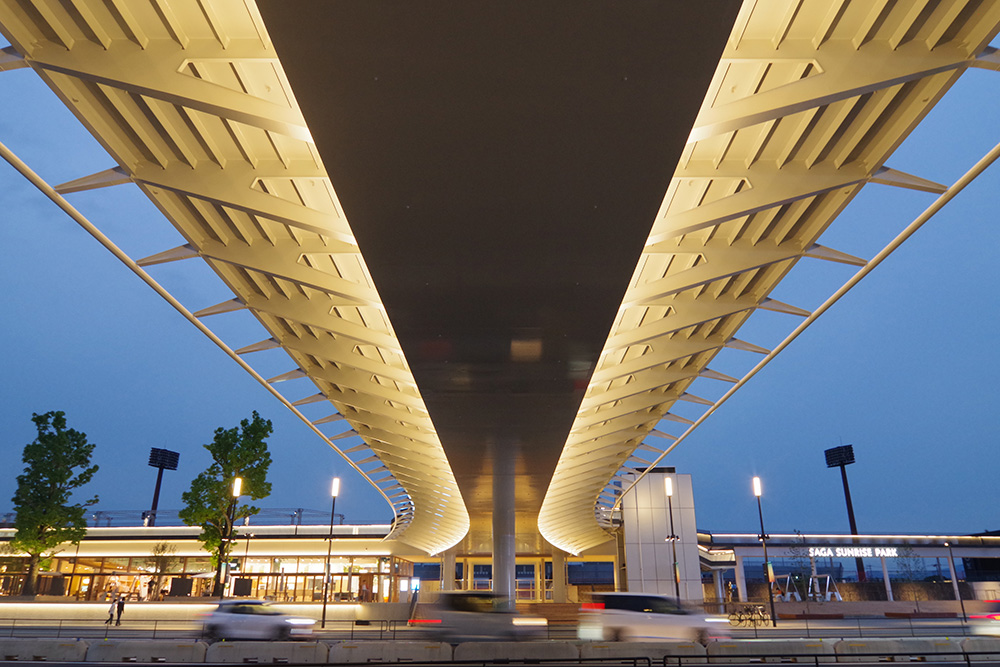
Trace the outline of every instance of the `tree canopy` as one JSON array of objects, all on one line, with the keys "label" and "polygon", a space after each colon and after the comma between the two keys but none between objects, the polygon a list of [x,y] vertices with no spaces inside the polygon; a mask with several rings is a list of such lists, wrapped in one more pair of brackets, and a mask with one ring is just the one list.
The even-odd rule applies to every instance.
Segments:
[{"label": "tree canopy", "polygon": [[89,464],[95,445],[88,443],[86,435],[74,429],[68,429],[64,411],[52,411],[41,415],[33,413],[32,420],[36,426],[38,435],[34,441],[25,446],[21,457],[25,467],[23,473],[17,477],[17,487],[12,500],[15,513],[15,534],[10,543],[11,549],[29,554],[28,570],[22,594],[34,595],[39,557],[65,542],[78,543],[86,534],[85,508],[98,502],[97,495],[81,503],[69,504],[72,491],[90,482],[99,467]]},{"label": "tree canopy", "polygon": [[199,539],[212,557],[217,569],[215,594],[219,594],[221,583],[221,566],[227,559],[231,546],[229,538],[236,524],[242,519],[259,512],[259,508],[249,504],[238,505],[232,495],[233,482],[236,477],[242,478],[241,497],[246,496],[253,500],[259,500],[270,495],[271,484],[265,479],[272,460],[267,448],[266,438],[274,431],[271,422],[262,418],[254,411],[250,420],[244,419],[236,429],[217,428],[212,443],[203,446],[212,456],[212,464],[192,481],[190,489],[181,495],[184,507],[178,515],[188,525],[199,525],[203,528]]}]

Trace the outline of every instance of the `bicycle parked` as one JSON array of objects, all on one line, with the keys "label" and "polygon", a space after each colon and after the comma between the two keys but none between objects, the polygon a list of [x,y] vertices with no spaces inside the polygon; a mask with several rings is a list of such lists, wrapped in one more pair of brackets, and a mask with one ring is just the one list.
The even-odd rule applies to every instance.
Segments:
[{"label": "bicycle parked", "polygon": [[749,605],[736,610],[729,615],[729,623],[734,626],[755,627],[768,624],[771,620],[769,615],[763,605]]}]

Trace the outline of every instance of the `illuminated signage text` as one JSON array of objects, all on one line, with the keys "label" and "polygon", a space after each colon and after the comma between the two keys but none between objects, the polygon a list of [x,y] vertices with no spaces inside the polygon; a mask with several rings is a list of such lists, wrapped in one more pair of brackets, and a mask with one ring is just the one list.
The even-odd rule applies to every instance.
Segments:
[{"label": "illuminated signage text", "polygon": [[823,557],[853,558],[876,557],[893,558],[898,557],[898,549],[895,547],[810,547],[808,553],[810,558]]}]

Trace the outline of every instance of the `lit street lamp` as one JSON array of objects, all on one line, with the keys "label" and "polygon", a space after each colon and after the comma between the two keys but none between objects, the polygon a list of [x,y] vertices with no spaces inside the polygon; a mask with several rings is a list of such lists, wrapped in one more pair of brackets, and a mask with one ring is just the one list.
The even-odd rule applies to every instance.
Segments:
[{"label": "lit street lamp", "polygon": [[340,478],[335,477],[332,482],[331,493],[332,499],[331,510],[330,529],[328,539],[328,550],[326,558],[323,594],[323,604],[322,611],[321,628],[325,628],[326,613],[331,575],[330,568],[330,562],[332,550],[333,533],[333,529],[335,517],[335,506],[340,486]]},{"label": "lit street lamp", "polygon": [[228,560],[231,549],[235,531],[235,514],[239,496],[241,495],[242,481],[242,477],[234,477],[231,490],[231,498],[228,513],[229,528],[228,532],[228,536],[224,538],[225,542],[225,547],[221,550],[216,577],[216,583],[218,587],[219,600],[223,599],[225,587],[222,577],[223,560],[228,566]]},{"label": "lit street lamp", "polygon": [[671,477],[665,477],[665,491],[668,502],[668,511],[670,519],[670,533],[666,539],[671,542],[673,561],[673,568],[675,588],[675,595],[678,600],[680,599],[680,592],[679,587],[680,577],[677,556],[676,544],[679,539],[675,532],[672,506],[673,486]]},{"label": "lit street lamp", "polygon": [[772,625],[776,628],[776,616],[774,604],[773,589],[772,583],[773,571],[769,560],[768,559],[766,542],[769,536],[765,533],[762,511],[761,501],[762,489],[760,477],[755,476],[753,479],[753,492],[757,500],[760,523],[760,533],[759,538],[763,546],[765,579],[767,587]]}]

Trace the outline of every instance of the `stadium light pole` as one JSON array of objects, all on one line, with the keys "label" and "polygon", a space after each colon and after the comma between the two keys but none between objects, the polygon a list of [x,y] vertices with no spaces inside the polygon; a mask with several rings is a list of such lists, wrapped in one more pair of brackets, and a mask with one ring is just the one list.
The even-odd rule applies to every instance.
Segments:
[{"label": "stadium light pole", "polygon": [[668,509],[670,524],[670,533],[666,539],[671,542],[673,561],[673,568],[675,588],[675,596],[680,601],[680,594],[679,583],[680,579],[676,546],[678,538],[675,532],[674,525],[674,519],[672,507],[673,486],[671,476],[665,476],[665,491],[668,502]]},{"label": "stadium light pole", "polygon": [[[840,467],[847,508],[851,534],[855,536],[859,534],[856,524],[853,506],[846,471],[846,465],[855,463],[855,457],[852,444],[824,450],[827,468]],[[859,583],[866,581],[866,574],[862,557],[856,557],[856,565]]]},{"label": "stadium light pole", "polygon": [[164,469],[171,470],[177,470],[179,459],[179,453],[164,449],[156,448],[151,448],[148,465],[152,467],[158,468],[158,472],[152,501],[151,508],[148,513],[146,513],[144,525],[149,526],[154,526],[155,522],[158,503]]},{"label": "stadium light pole", "polygon": [[331,491],[332,501],[331,510],[330,527],[328,539],[328,550],[325,565],[325,572],[323,594],[323,604],[321,622],[321,628],[325,628],[326,615],[329,587],[331,575],[330,570],[330,562],[332,551],[333,529],[335,518],[335,506],[340,487],[340,478],[335,477],[332,482]]},{"label": "stadium light pole", "polygon": [[760,533],[759,538],[763,546],[765,582],[767,586],[771,617],[773,627],[777,626],[774,602],[772,580],[772,570],[771,565],[768,559],[766,542],[768,537],[765,531],[764,526],[761,501],[762,490],[761,479],[756,475],[753,479],[753,492],[757,500],[760,525]]}]

